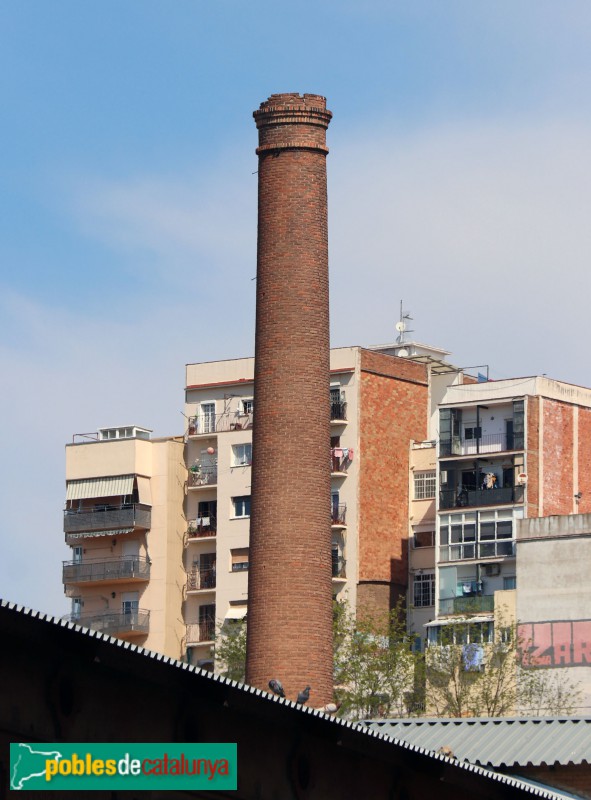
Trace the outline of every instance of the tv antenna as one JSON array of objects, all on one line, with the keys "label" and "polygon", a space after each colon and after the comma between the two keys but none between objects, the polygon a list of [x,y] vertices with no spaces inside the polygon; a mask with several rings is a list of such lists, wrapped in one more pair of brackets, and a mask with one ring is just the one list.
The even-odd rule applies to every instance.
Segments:
[{"label": "tv antenna", "polygon": [[404,344],[406,334],[414,332],[408,328],[408,322],[413,320],[409,312],[403,311],[403,302],[401,299],[400,304],[400,319],[395,325],[396,331],[398,331],[397,344]]}]

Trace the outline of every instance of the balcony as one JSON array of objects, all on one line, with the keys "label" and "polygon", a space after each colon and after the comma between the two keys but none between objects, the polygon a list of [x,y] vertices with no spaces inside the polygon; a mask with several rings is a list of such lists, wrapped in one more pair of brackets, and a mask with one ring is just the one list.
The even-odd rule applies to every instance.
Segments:
[{"label": "balcony", "polygon": [[217,483],[217,467],[203,467],[195,470],[190,468],[188,475],[187,485],[189,489],[200,488],[210,486],[215,486]]},{"label": "balcony", "polygon": [[345,503],[339,503],[341,504],[336,504],[331,507],[331,525],[334,527],[346,527],[346,513],[347,507]]},{"label": "balcony", "polygon": [[215,516],[211,515],[204,515],[188,522],[187,535],[189,539],[211,538],[215,536],[217,531],[217,520]]},{"label": "balcony", "polygon": [[347,422],[347,404],[343,399],[338,401],[331,401],[330,406],[330,419],[332,424],[341,424]]},{"label": "balcony", "polygon": [[489,558],[502,558],[515,556],[515,541],[506,539],[495,539],[491,540],[480,541],[477,545],[474,541],[440,546],[440,561],[444,562],[460,560],[467,560]]},{"label": "balcony", "polygon": [[97,559],[80,562],[72,561],[63,562],[63,583],[76,585],[89,582],[100,583],[113,583],[144,582],[150,579],[150,563],[146,558],[138,557],[121,557],[101,560]]},{"label": "balcony", "polygon": [[64,530],[66,534],[90,532],[98,530],[121,529],[149,529],[151,525],[151,507],[140,503],[131,504],[111,505],[78,510],[68,509],[64,510]]},{"label": "balcony", "polygon": [[472,507],[498,505],[507,505],[515,503],[523,503],[525,486],[517,486],[515,487],[505,487],[499,488],[478,490],[472,489],[464,489],[459,492],[457,490],[440,490],[439,506],[439,510],[463,507]]},{"label": "balcony", "polygon": [[482,596],[464,597],[458,597],[439,600],[439,615],[454,615],[458,614],[466,615],[483,613],[487,612],[489,613],[494,611],[494,595],[480,595]]},{"label": "balcony", "polygon": [[248,430],[253,428],[253,412],[245,413],[228,412],[219,414],[203,414],[189,417],[188,424],[188,437],[197,437],[214,435],[220,432],[224,432],[236,430]]},{"label": "balcony", "polygon": [[211,643],[215,643],[215,621],[211,620],[198,623],[187,624],[186,629],[186,645],[191,646],[196,644]]},{"label": "balcony", "polygon": [[466,438],[458,436],[440,439],[440,457],[473,455],[505,452],[524,449],[524,437],[522,433],[499,433],[485,435],[478,438]]},{"label": "balcony", "polygon": [[113,612],[73,614],[66,617],[67,620],[75,624],[95,630],[113,636],[124,637],[146,635],[149,631],[149,625],[150,611],[142,609],[127,612]]},{"label": "balcony", "polygon": [[208,567],[197,570],[193,570],[188,576],[187,581],[187,592],[201,592],[214,590],[216,586],[216,572],[215,567]]},{"label": "balcony", "polygon": [[352,461],[352,451],[348,448],[332,448],[331,451],[330,461],[331,465],[331,476],[345,476]]},{"label": "balcony", "polygon": [[341,555],[336,553],[338,552],[333,550],[332,561],[332,576],[333,580],[346,580],[346,562],[345,558]]}]

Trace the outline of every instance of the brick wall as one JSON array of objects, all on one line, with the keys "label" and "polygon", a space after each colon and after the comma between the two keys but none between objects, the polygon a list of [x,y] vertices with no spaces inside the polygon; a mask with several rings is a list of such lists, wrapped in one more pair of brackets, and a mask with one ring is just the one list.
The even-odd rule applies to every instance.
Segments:
[{"label": "brick wall", "polygon": [[544,399],[543,406],[543,512],[544,516],[573,513],[574,494],[576,490],[573,483],[573,406],[549,399]]},{"label": "brick wall", "polygon": [[526,767],[521,768],[513,774],[517,777],[526,777],[555,788],[575,793],[583,797],[591,798],[591,768],[586,764],[572,765],[574,764],[565,765]]},{"label": "brick wall", "polygon": [[578,416],[578,487],[574,490],[583,493],[577,508],[577,513],[587,513],[591,512],[591,409],[579,407]]},{"label": "brick wall", "polygon": [[539,448],[539,426],[540,398],[529,396],[527,399],[527,415],[526,419],[527,433],[527,453],[526,468],[528,477],[527,490],[527,517],[538,517],[540,512],[539,507],[539,477],[540,471]]},{"label": "brick wall", "polygon": [[259,131],[259,184],[255,366],[256,419],[253,434],[252,503],[250,532],[247,683],[267,690],[270,678],[280,679],[290,700],[308,684],[312,687],[310,703],[318,707],[332,700],[332,597],[330,503],[329,336],[326,159],[325,133],[330,117],[323,97],[288,95],[272,95],[254,115]]},{"label": "brick wall", "polygon": [[403,359],[361,350],[360,416],[359,519],[359,570],[358,609],[360,613],[384,614],[394,605],[399,594],[406,591],[408,563],[409,444],[410,440],[424,440],[427,436],[428,392],[426,367]]}]

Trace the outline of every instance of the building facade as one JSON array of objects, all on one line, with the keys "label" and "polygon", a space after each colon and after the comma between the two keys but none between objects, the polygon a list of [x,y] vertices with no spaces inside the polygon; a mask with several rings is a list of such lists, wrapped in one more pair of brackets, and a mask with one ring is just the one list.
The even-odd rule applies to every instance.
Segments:
[{"label": "building facade", "polygon": [[183,458],[183,438],[151,439],[149,430],[134,425],[100,429],[95,435],[78,437],[66,447],[66,505],[64,513],[65,542],[71,547],[72,558],[63,564],[63,581],[66,594],[71,600],[70,620],[175,657],[180,656],[185,636],[181,605],[185,576],[183,564],[185,527],[183,509],[186,474]]}]

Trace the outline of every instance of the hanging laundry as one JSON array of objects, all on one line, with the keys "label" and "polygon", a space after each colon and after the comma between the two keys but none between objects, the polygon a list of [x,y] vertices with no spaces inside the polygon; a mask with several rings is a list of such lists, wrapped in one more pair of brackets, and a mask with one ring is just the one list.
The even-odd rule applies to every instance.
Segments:
[{"label": "hanging laundry", "polygon": [[349,459],[349,448],[343,448],[342,452],[343,456],[345,459]]},{"label": "hanging laundry", "polygon": [[353,460],[354,452],[353,448],[349,448],[348,451],[348,457],[349,461],[351,461]]}]

